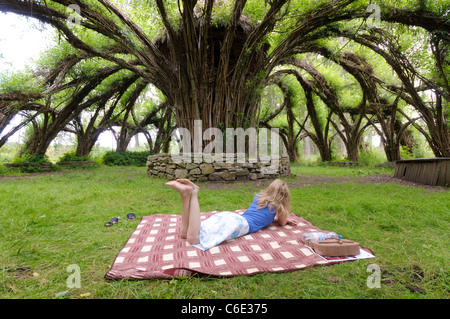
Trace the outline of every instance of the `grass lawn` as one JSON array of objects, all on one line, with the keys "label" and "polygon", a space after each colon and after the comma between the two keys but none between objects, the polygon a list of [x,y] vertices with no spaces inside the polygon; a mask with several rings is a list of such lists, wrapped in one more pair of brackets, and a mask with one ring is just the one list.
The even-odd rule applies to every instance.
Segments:
[{"label": "grass lawn", "polygon": [[[66,171],[45,175],[17,178],[0,178],[0,298],[175,298],[186,299],[209,298],[394,298],[449,298],[449,228],[450,192],[446,190],[432,190],[395,184],[353,183],[327,183],[291,188],[293,212],[307,219],[320,228],[334,231],[360,243],[374,252],[377,258],[326,266],[320,266],[283,274],[260,274],[248,277],[222,278],[194,278],[136,281],[109,281],[102,278],[139,221],[126,222],[126,214],[133,211],[138,217],[158,213],[177,213],[181,211],[181,202],[172,189],[164,185],[164,180],[148,178],[144,168],[122,167],[100,167],[95,169]],[[202,211],[246,209],[259,188],[250,183],[242,182],[217,188],[203,184],[199,198]],[[306,175],[341,177],[393,172],[366,168],[308,167],[294,165],[292,169],[296,176],[285,179],[292,183]],[[367,281],[372,272],[367,269],[370,264],[377,264],[381,270],[381,288],[368,288]],[[68,288],[67,279],[73,273],[67,270],[70,265],[77,265],[81,273],[80,288]],[[121,217],[121,221],[113,227],[102,226],[112,217]]]}]

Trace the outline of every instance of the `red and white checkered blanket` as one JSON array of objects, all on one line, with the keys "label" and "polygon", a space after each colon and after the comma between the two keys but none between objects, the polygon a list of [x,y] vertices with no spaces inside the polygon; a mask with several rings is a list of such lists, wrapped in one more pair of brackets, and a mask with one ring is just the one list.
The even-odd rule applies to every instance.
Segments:
[{"label": "red and white checkered blanket", "polygon": [[[350,260],[374,257],[369,250],[361,247],[361,256],[342,258],[325,258],[317,254],[300,240],[302,233],[313,231],[323,231],[313,225],[308,221],[291,213],[289,219],[293,222],[285,226],[271,225],[255,233],[243,236],[236,239],[227,241],[206,251],[199,250],[180,237],[181,216],[158,214],[143,217],[134,232],[130,237],[124,247],[117,255],[110,269],[105,275],[105,279],[145,279],[164,278],[176,276],[186,277],[194,274],[226,277],[271,272],[288,272],[312,266],[328,264]],[[218,211],[201,213],[201,218],[205,219]],[[242,213],[246,210],[237,210],[236,213]]]}]

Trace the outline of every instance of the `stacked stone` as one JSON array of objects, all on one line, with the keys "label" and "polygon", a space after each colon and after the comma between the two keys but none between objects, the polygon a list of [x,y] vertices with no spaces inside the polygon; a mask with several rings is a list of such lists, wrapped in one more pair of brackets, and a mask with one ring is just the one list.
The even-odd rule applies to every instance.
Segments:
[{"label": "stacked stone", "polygon": [[285,177],[290,175],[290,164],[287,156],[280,157],[278,161],[272,160],[263,162],[259,160],[253,163],[247,160],[243,163],[238,162],[235,155],[233,164],[225,161],[221,162],[215,162],[211,160],[200,163],[179,161],[174,162],[171,154],[165,154],[149,155],[147,162],[147,174],[150,176],[158,177],[170,180],[181,178],[187,178],[194,182],[217,181],[238,181],[247,180],[270,179],[278,177]]}]

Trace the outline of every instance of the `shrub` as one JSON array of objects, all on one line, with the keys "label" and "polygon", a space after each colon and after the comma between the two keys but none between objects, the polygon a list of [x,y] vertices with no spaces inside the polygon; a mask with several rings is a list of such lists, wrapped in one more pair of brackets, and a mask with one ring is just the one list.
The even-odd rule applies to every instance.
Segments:
[{"label": "shrub", "polygon": [[16,158],[11,162],[14,163],[50,163],[50,162],[47,155],[44,154],[46,153],[42,153],[34,155],[28,154],[30,153],[26,153],[21,157]]},{"label": "shrub", "polygon": [[13,170],[16,169],[21,173],[38,173],[43,172],[42,166],[38,164],[50,164],[48,169],[51,171],[55,171],[60,169],[49,160],[48,156],[43,153],[33,155],[26,153],[21,156],[16,158],[11,161],[12,164],[23,164],[18,167],[12,167]]},{"label": "shrub", "polygon": [[21,173],[39,173],[43,172],[42,168],[38,167],[39,166],[34,166],[30,164],[31,165],[26,166],[22,166],[17,170]]},{"label": "shrub", "polygon": [[368,152],[362,151],[359,152],[359,162],[361,165],[370,166],[374,166],[380,164],[381,164],[387,161],[385,153],[383,152],[378,148],[376,149],[370,149]]},{"label": "shrub", "polygon": [[0,162],[0,175],[3,175],[7,173],[8,172],[8,168],[4,167],[3,163]]},{"label": "shrub", "polygon": [[63,154],[63,155],[59,160],[58,162],[61,163],[59,162],[77,161],[86,161],[90,160],[89,156],[77,156],[76,157],[75,152],[70,152]]},{"label": "shrub", "polygon": [[127,151],[122,153],[118,153],[113,151],[109,151],[104,154],[103,159],[103,164],[110,166],[146,166],[147,157],[151,155],[150,151],[137,152],[133,152]]},{"label": "shrub", "polygon": [[404,146],[400,146],[400,150],[401,158],[405,160],[408,159],[412,159],[414,158],[414,154],[412,152],[408,147]]}]

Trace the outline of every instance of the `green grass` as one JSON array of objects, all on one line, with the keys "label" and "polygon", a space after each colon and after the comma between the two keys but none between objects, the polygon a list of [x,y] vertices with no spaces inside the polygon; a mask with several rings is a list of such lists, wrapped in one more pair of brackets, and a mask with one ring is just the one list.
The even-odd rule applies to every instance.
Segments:
[{"label": "green grass", "polygon": [[[113,260],[135,228],[138,222],[126,222],[126,214],[133,211],[138,217],[158,213],[176,213],[181,211],[181,202],[171,189],[164,185],[164,180],[148,178],[145,174],[145,168],[125,167],[101,167],[90,170],[71,170],[30,178],[0,179],[0,298],[177,298],[186,299],[209,298],[392,298],[448,298],[450,293],[448,263],[450,195],[449,191],[434,191],[391,184],[372,185],[351,183],[318,185],[291,189],[293,211],[323,229],[332,230],[373,250],[377,258],[326,266],[320,266],[283,274],[260,274],[248,277],[222,278],[194,278],[136,281],[125,280],[109,281],[103,278]],[[258,188],[249,183],[238,183],[222,189],[209,189],[204,183],[199,197],[202,211],[247,208]],[[367,168],[308,167],[294,166],[293,170],[300,179],[302,174],[338,176],[384,173]],[[371,264],[377,264],[382,270],[381,288],[368,289],[366,282],[370,273],[366,268]],[[67,271],[67,266],[77,264],[81,271],[81,288],[68,288],[67,280],[71,273]],[[113,227],[102,226],[112,217],[122,217],[121,221]]]},{"label": "green grass", "polygon": [[393,169],[385,168],[376,168],[372,166],[351,166],[347,167],[331,166],[323,166],[313,165],[313,166],[297,164],[291,164],[291,174],[299,176],[303,175],[326,176],[335,177],[350,176],[354,176],[380,174],[391,174],[395,171]]}]

